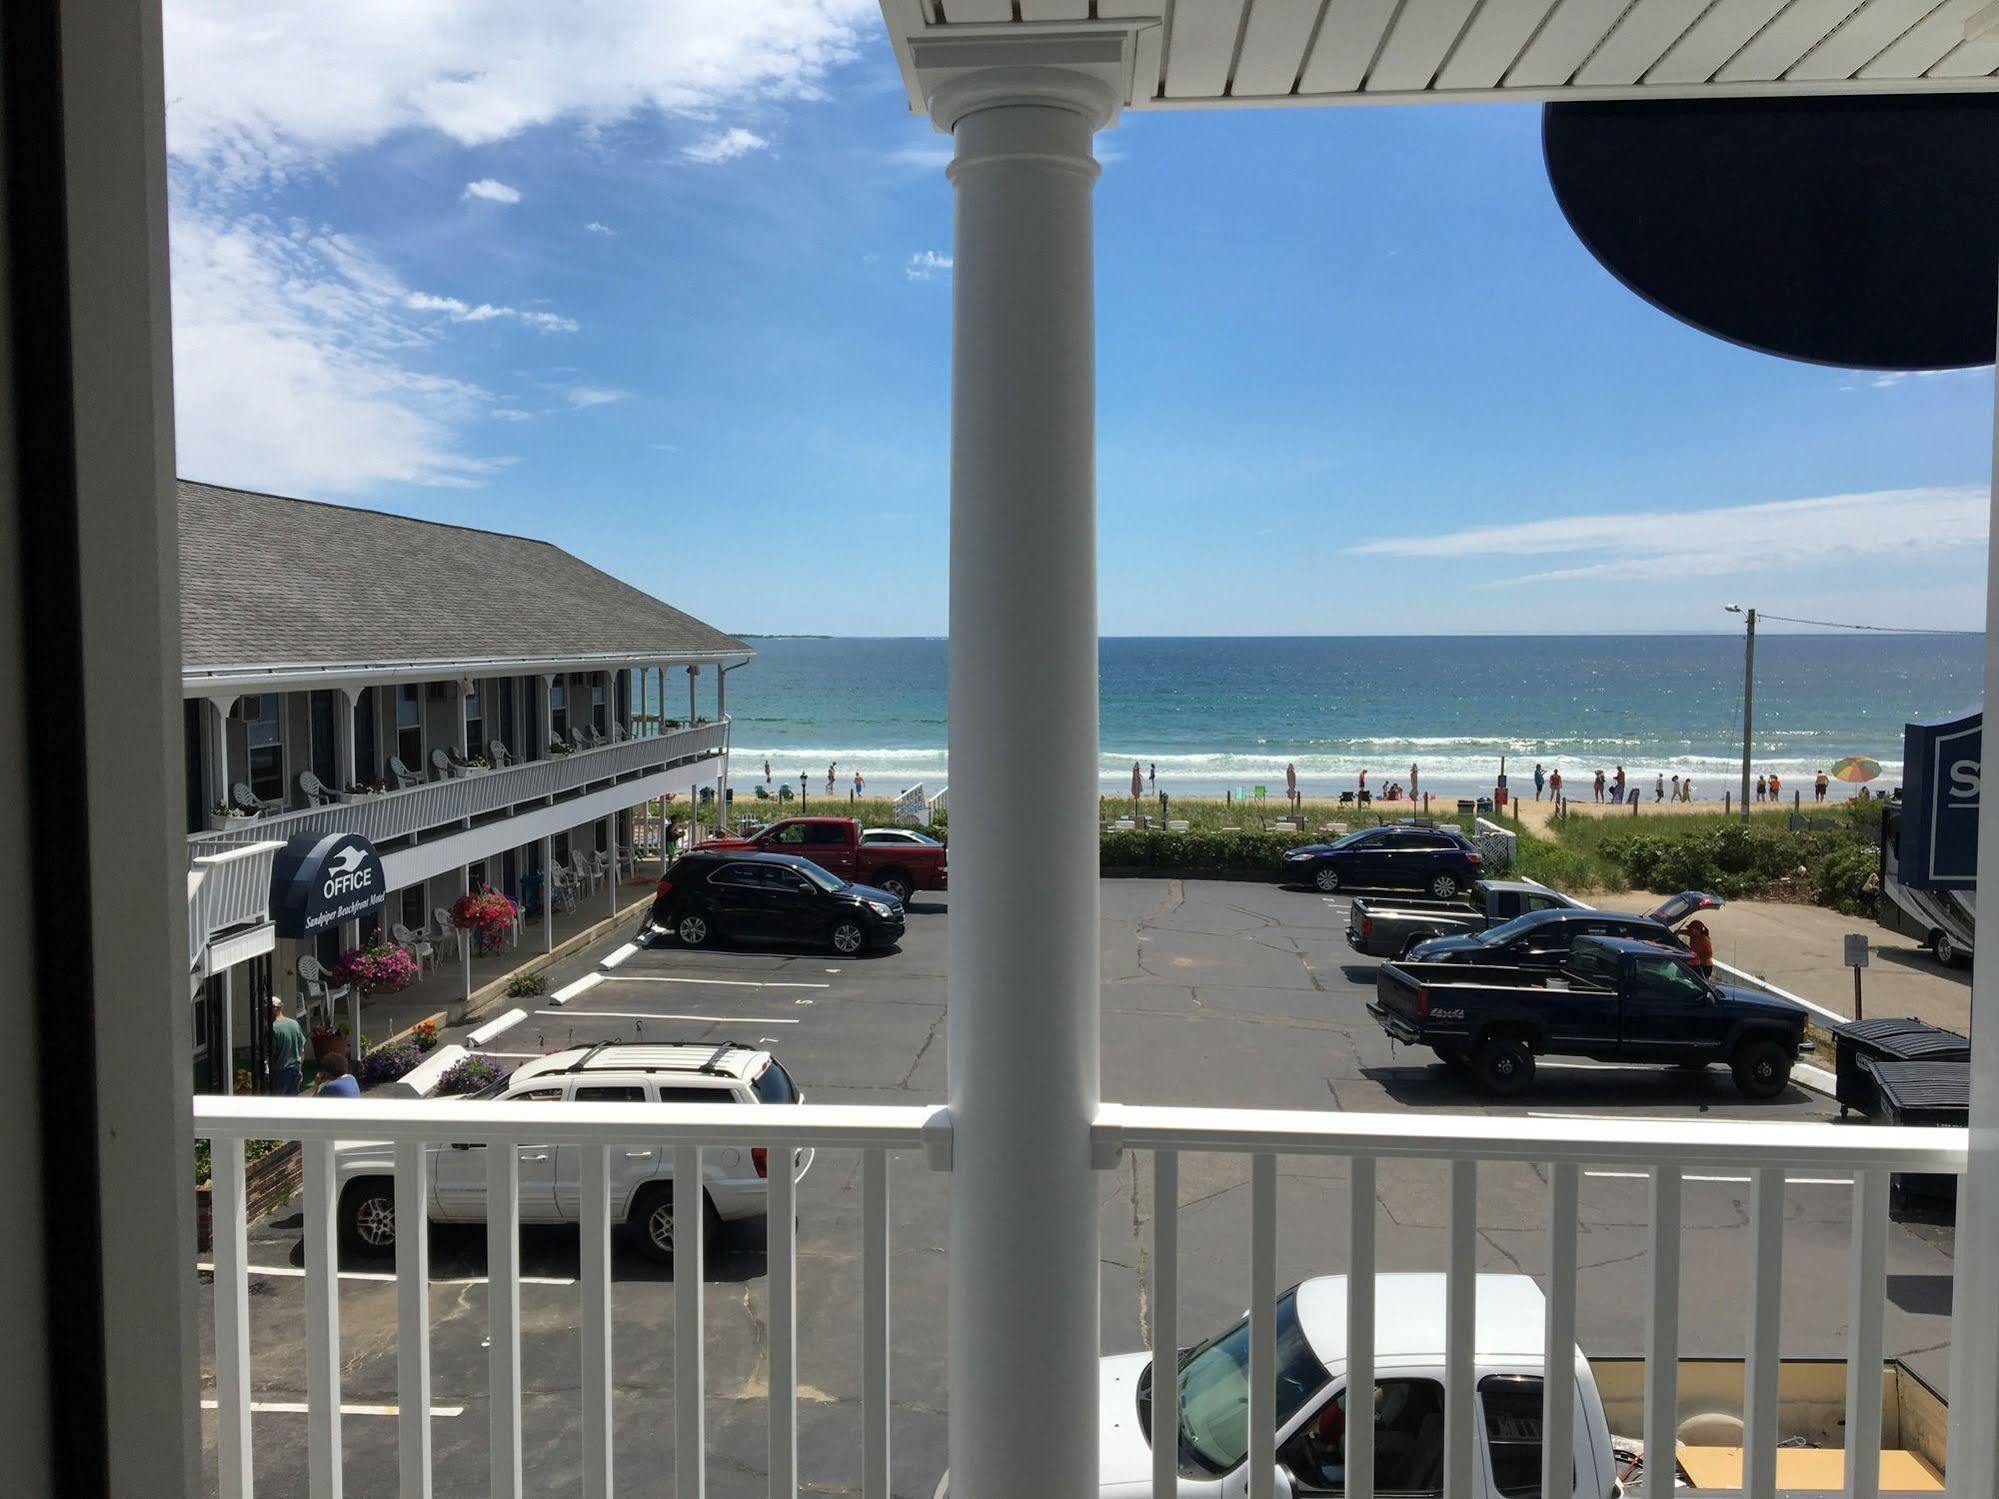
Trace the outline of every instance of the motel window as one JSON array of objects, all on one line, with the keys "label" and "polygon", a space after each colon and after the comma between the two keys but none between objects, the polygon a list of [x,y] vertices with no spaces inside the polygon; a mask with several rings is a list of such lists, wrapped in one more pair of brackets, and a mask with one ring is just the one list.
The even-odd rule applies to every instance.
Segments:
[{"label": "motel window", "polygon": [[376,707],[377,689],[363,688],[357,691],[355,702],[355,748],[354,781],[356,785],[372,785],[378,780],[380,773]]},{"label": "motel window", "polygon": [[555,740],[566,742],[568,738],[568,726],[566,679],[558,675],[553,680],[549,688],[550,719],[552,736]]},{"label": "motel window", "polygon": [[245,724],[248,750],[248,780],[254,795],[266,800],[282,800],[284,796],[284,760],[278,695],[273,693],[245,697],[239,701],[238,714]]},{"label": "motel window", "polygon": [[599,677],[593,681],[591,690],[592,698],[591,722],[593,727],[600,733],[608,733],[606,694],[603,679]]},{"label": "motel window", "polygon": [[429,919],[425,901],[426,888],[422,883],[406,887],[397,893],[400,913],[398,919],[401,924],[415,931],[421,931],[427,926]]},{"label": "motel window", "polygon": [[418,774],[423,774],[423,744],[421,688],[419,684],[400,684],[395,689],[396,741],[396,755],[408,769]]},{"label": "motel window", "polygon": [[480,681],[474,680],[469,683],[464,702],[467,754],[473,756],[484,755],[486,736],[483,701]]}]

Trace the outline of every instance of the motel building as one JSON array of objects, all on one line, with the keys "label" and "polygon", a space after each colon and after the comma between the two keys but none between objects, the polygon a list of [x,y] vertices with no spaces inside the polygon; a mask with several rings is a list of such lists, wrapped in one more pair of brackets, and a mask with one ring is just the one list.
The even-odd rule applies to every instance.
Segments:
[{"label": "motel building", "polygon": [[[725,672],[751,658],[745,644],[540,540],[186,481],[178,482],[189,979],[195,1090],[231,1092],[228,1057],[264,1092],[271,996],[308,1024],[384,1038],[409,1018],[471,997],[473,943],[450,925],[449,908],[466,891],[490,886],[524,908],[505,955],[526,961],[632,902],[635,876],[659,869],[659,799],[685,828],[689,803],[718,793],[728,753]],[[377,858],[387,901],[361,918],[294,933],[285,929],[286,848],[298,853],[335,834],[359,834]],[[421,1002],[363,1016],[361,997],[330,979],[340,953],[378,935],[419,955]]]}]

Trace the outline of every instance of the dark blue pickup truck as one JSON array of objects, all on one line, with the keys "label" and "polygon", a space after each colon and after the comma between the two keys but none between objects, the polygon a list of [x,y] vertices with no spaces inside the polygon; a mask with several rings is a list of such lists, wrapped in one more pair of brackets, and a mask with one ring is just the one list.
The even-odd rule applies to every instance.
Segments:
[{"label": "dark blue pickup truck", "polygon": [[1555,970],[1468,964],[1386,963],[1377,971],[1377,998],[1368,1010],[1393,1040],[1430,1047],[1447,1065],[1467,1070],[1483,1088],[1499,1096],[1518,1095],[1532,1084],[1536,1056],[1557,1055],[1703,1069],[1716,1062],[1729,1065],[1739,1092],[1755,1100],[1782,1094],[1804,1042],[1806,1011],[1795,1003],[1712,982],[1695,970],[1685,949],[1619,937],[1585,937],[1575,941],[1566,968]]}]

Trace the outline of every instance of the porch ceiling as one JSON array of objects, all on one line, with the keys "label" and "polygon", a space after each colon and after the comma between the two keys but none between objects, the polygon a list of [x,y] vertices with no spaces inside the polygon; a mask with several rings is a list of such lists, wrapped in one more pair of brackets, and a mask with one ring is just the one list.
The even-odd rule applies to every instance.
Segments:
[{"label": "porch ceiling", "polygon": [[909,42],[1078,23],[1122,23],[1136,34],[1127,105],[1133,108],[1256,107],[1454,100],[1523,100],[1975,90],[1999,88],[1999,0],[880,0],[914,110],[928,108]]}]

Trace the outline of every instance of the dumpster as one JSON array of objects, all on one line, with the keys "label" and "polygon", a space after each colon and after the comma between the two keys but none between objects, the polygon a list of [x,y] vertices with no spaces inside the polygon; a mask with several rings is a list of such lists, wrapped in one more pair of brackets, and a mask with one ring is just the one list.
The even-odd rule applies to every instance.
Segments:
[{"label": "dumpster", "polygon": [[1850,1109],[1872,1116],[1878,1103],[1875,1077],[1861,1066],[1863,1061],[1960,1063],[1969,1061],[1969,1042],[1965,1037],[1912,1018],[1882,1018],[1848,1022],[1838,1027],[1835,1042],[1836,1095],[1843,1114]]},{"label": "dumpster", "polygon": [[[1880,1123],[1892,1126],[1965,1127],[1968,1123],[1971,1069],[1968,1061],[1885,1061],[1864,1057],[1859,1068],[1868,1075],[1876,1093],[1876,1113]],[[1891,1181],[1891,1214],[1933,1215],[1939,1213],[1954,1214],[1958,1178],[1948,1174],[1896,1173]]]}]

